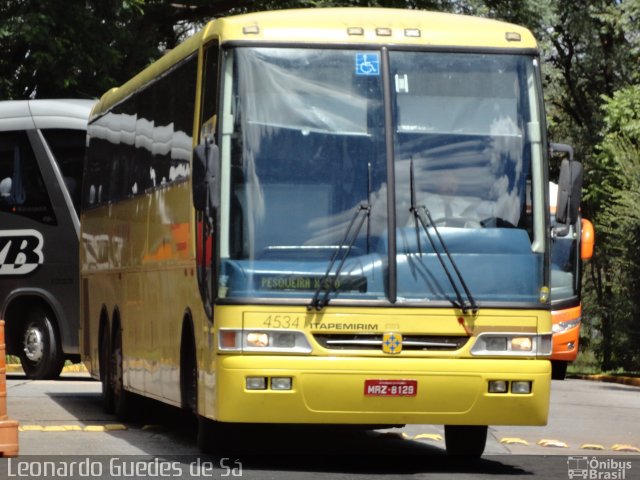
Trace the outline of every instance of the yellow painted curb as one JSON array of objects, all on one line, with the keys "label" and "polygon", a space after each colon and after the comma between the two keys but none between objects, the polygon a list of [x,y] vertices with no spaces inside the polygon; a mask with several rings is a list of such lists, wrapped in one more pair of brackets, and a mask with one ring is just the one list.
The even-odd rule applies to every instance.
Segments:
[{"label": "yellow painted curb", "polygon": [[81,431],[94,432],[116,431],[129,430],[126,426],[122,424],[109,424],[105,425],[91,425],[83,427],[76,425],[48,425],[44,426],[40,425],[23,425],[19,427],[19,431],[24,431],[22,432],[31,431],[54,432]]},{"label": "yellow painted curb", "polygon": [[82,364],[74,364],[67,366],[63,367],[62,373],[87,373],[88,371],[84,364],[80,363]]},{"label": "yellow painted curb", "polygon": [[505,437],[500,440],[500,443],[505,444],[516,444],[529,445],[529,444],[526,440],[518,438],[512,437]]},{"label": "yellow painted curb", "polygon": [[88,432],[102,432],[106,431],[106,430],[105,426],[101,425],[90,425],[84,427],[83,431]]},{"label": "yellow painted curb", "polygon": [[66,426],[58,425],[60,426],[55,425],[51,425],[49,426],[44,426],[42,430],[44,432],[63,432],[67,431],[65,427]]},{"label": "yellow painted curb", "polygon": [[[63,367],[62,373],[84,373],[88,372],[84,364],[74,364]],[[6,364],[6,373],[23,373],[22,365],[18,364]]]},{"label": "yellow painted curb", "polygon": [[577,375],[574,377],[579,379],[597,381],[622,384],[633,386],[640,387],[640,377],[628,377],[612,375],[600,374],[595,375]]},{"label": "yellow painted curb", "polygon": [[19,431],[42,431],[43,429],[44,428],[40,425],[22,425],[20,426],[19,427]]},{"label": "yellow painted curb", "polygon": [[65,427],[64,425],[65,431],[81,431],[84,429],[80,426],[76,425],[66,425]]},{"label": "yellow painted curb", "polygon": [[623,444],[616,444],[611,447],[611,449],[615,451],[628,452],[633,452],[640,453],[640,448],[631,445]]},{"label": "yellow painted curb", "polygon": [[[76,363],[72,365],[68,365],[62,368],[62,373],[88,373],[87,367],[84,366],[84,363]],[[10,363],[12,364],[7,364],[5,372],[10,373],[23,373],[22,366],[18,363]]]},{"label": "yellow painted curb", "polygon": [[539,441],[538,440],[537,444],[544,447],[569,448],[568,447],[568,445],[564,442],[558,440],[552,439],[543,439]]},{"label": "yellow painted curb", "polygon": [[605,447],[601,445],[597,444],[584,444],[580,446],[581,449],[598,450],[605,450]]},{"label": "yellow painted curb", "polygon": [[443,439],[442,435],[437,434],[433,434],[423,433],[424,434],[419,434],[413,437],[414,440],[418,440],[422,439],[436,441],[442,441]]}]

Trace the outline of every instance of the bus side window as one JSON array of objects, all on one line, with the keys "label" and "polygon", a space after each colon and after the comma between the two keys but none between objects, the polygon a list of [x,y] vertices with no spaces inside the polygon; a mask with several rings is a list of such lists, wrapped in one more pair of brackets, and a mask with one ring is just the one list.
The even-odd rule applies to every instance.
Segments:
[{"label": "bus side window", "polygon": [[86,132],[83,130],[59,129],[47,129],[41,131],[53,154],[63,176],[65,184],[73,203],[76,212],[79,213],[80,201],[81,197],[80,186],[82,182],[83,164],[86,140]]},{"label": "bus side window", "polygon": [[0,211],[8,212],[26,217],[45,224],[56,225],[56,220],[46,186],[27,135],[24,131],[0,132]]},{"label": "bus side window", "polygon": [[219,46],[217,42],[213,42],[206,47],[204,55],[203,90],[201,110],[201,120],[200,142],[203,142],[203,136],[211,135],[215,137],[218,100],[218,84]]}]

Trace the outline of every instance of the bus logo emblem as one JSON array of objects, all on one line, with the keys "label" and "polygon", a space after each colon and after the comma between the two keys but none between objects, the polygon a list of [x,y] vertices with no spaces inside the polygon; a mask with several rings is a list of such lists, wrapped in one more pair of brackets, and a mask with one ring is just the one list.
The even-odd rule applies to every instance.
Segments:
[{"label": "bus logo emblem", "polygon": [[40,265],[44,263],[44,256],[42,251],[43,243],[43,238],[41,233],[35,230],[29,229],[15,230],[0,231],[0,275],[26,275],[36,270]]},{"label": "bus logo emblem", "polygon": [[399,333],[384,333],[382,341],[382,352],[390,354],[399,354],[402,350],[402,335]]}]

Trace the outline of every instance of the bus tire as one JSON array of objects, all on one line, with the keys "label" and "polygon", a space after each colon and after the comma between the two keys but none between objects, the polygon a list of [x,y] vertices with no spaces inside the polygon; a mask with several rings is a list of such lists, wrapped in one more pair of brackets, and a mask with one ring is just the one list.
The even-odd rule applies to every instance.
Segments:
[{"label": "bus tire", "polygon": [[197,444],[201,452],[207,454],[224,454],[231,445],[230,436],[229,425],[227,424],[211,420],[201,415],[197,415]]},{"label": "bus tire", "polygon": [[128,420],[132,414],[132,394],[124,389],[123,359],[122,338],[122,331],[119,325],[116,325],[116,331],[114,332],[110,368],[111,386],[113,393],[114,410],[117,418],[122,421]]},{"label": "bus tire", "polygon": [[552,371],[552,380],[563,380],[566,378],[566,374],[568,362],[564,361],[551,361]]},{"label": "bus tire", "polygon": [[485,450],[488,427],[486,426],[445,425],[444,429],[445,433],[445,442],[447,454],[454,456],[462,456],[470,458],[479,458]]},{"label": "bus tire", "polygon": [[64,364],[64,355],[62,351],[60,339],[58,337],[56,328],[49,315],[44,309],[37,307],[29,311],[20,333],[21,345],[19,358],[26,376],[31,379],[52,379],[58,377]]},{"label": "bus tire", "polygon": [[111,414],[115,413],[114,394],[111,379],[111,370],[110,366],[111,362],[111,347],[110,345],[108,327],[103,327],[100,342],[100,351],[99,355],[100,369],[100,377],[102,389],[102,400],[104,413]]},{"label": "bus tire", "polygon": [[197,368],[196,350],[193,329],[189,321],[185,320],[183,326],[180,353],[180,378],[181,408],[197,413],[197,379],[198,375]]}]

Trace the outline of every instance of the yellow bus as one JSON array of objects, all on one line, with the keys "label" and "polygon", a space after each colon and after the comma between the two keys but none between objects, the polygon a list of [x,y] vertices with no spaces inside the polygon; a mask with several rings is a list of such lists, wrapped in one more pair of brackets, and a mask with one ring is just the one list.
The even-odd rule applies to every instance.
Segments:
[{"label": "yellow bus", "polygon": [[235,425],[244,423],[373,425],[443,424],[449,454],[482,455],[489,425],[545,425],[548,415],[551,341],[547,151],[537,43],[528,30],[514,25],[470,17],[410,10],[345,8],[263,12],[217,19],[123,85],[104,94],[89,121],[81,229],[81,352],[92,375],[102,381],[105,407],[124,416],[132,392],[196,412],[199,419],[198,442],[205,451],[223,448]]}]

